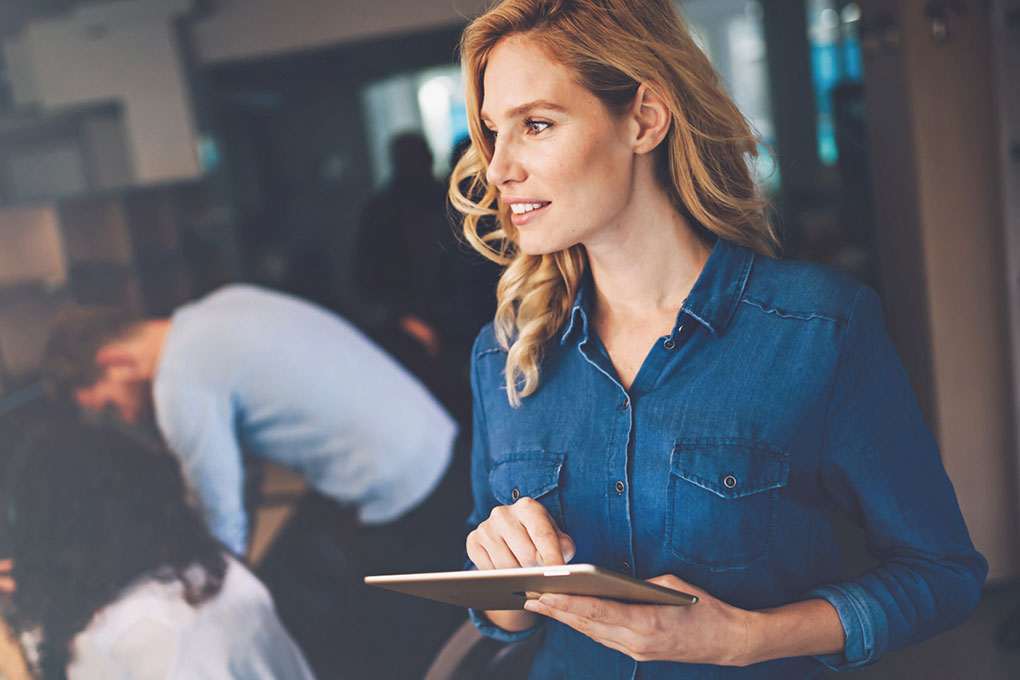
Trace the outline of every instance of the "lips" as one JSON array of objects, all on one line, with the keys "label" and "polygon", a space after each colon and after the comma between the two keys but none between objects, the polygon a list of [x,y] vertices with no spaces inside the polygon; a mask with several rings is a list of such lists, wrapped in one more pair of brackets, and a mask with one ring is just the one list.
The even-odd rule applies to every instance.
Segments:
[{"label": "lips", "polygon": [[530,199],[515,199],[505,201],[511,210],[511,221],[516,226],[520,226],[525,224],[538,217],[550,205],[549,201],[536,200]]}]

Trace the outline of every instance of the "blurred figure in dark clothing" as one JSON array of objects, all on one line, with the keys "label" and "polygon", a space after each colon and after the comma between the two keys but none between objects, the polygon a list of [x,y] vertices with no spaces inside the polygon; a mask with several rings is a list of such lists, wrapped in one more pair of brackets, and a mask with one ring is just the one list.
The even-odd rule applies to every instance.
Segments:
[{"label": "blurred figure in dark clothing", "polygon": [[432,176],[433,156],[424,137],[419,132],[404,132],[394,137],[389,146],[394,175],[387,185],[369,199],[364,210],[359,238],[356,283],[359,292],[373,308],[366,325],[368,333],[424,382],[462,424],[470,420],[470,395],[467,377],[470,347],[477,332],[494,315],[498,270],[467,247],[460,238],[459,220],[453,222],[447,206],[446,186]]},{"label": "blurred figure in dark clothing", "polygon": [[359,234],[356,279],[357,290],[375,310],[369,329],[374,338],[428,384],[432,382],[432,366],[440,353],[439,336],[435,328],[433,305],[438,293],[439,252],[438,243],[449,229],[445,214],[445,189],[432,175],[433,156],[423,136],[417,132],[403,132],[392,139],[389,150],[394,174],[389,183],[369,199],[364,210]]}]

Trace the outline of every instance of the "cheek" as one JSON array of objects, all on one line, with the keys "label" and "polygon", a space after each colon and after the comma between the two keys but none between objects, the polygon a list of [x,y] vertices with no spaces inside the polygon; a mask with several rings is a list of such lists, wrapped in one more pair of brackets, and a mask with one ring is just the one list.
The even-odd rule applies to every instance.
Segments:
[{"label": "cheek", "polygon": [[630,178],[634,155],[625,147],[614,140],[608,141],[596,138],[577,150],[573,160],[572,167],[576,179],[584,182],[590,198],[599,203],[613,200],[616,195],[630,186]]}]

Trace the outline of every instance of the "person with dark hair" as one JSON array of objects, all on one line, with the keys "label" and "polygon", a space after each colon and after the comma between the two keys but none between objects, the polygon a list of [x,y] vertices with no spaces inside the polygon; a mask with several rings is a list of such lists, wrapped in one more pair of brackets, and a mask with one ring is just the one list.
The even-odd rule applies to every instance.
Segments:
[{"label": "person with dark hair", "polygon": [[41,667],[44,677],[83,680],[118,678],[233,678],[238,680],[309,679],[313,677],[302,655],[281,624],[266,588],[210,535],[197,511],[186,503],[186,488],[176,459],[164,448],[109,426],[98,428],[60,420],[46,423],[28,435],[5,470],[0,517],[4,549],[13,559],[13,604],[21,628],[40,628],[43,638]]},{"label": "person with dark hair", "polygon": [[[253,286],[230,285],[175,310],[169,318],[137,319],[115,310],[77,308],[66,313],[53,326],[45,353],[43,379],[49,395],[93,413],[112,411],[129,423],[151,420],[177,458],[214,534],[234,555],[244,555],[250,530],[243,494],[246,478],[243,454],[285,466],[306,480],[310,488],[257,570],[276,598],[281,617],[320,677],[358,665],[355,677],[406,677],[424,668],[447,632],[458,624],[463,614],[454,607],[397,601],[362,584],[364,574],[455,569],[462,556],[463,523],[469,511],[466,448],[457,446],[458,425],[426,388],[343,318],[298,298]],[[414,614],[438,623],[423,631]],[[463,465],[454,465],[455,451],[462,451]]]}]

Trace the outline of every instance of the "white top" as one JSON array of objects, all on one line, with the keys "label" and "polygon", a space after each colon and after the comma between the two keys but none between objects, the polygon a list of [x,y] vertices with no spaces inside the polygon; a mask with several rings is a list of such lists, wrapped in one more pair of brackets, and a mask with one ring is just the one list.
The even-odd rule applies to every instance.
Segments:
[{"label": "white top", "polygon": [[175,311],[152,384],[154,404],[159,430],[181,462],[184,475],[202,505],[211,532],[236,554],[243,554],[248,531],[242,496],[243,484],[241,449],[294,470],[324,495],[357,507],[361,521],[371,525],[393,521],[417,506],[434,490],[450,463],[457,424],[420,382],[343,318],[297,298],[247,285],[230,285]]},{"label": "white top", "polygon": [[221,591],[213,598],[194,608],[183,599],[183,585],[178,581],[163,583],[150,578],[129,586],[119,598],[96,614],[88,626],[74,638],[71,648],[72,658],[67,671],[69,680],[315,680],[301,652],[280,623],[268,591],[246,567],[228,557],[228,568]]}]

